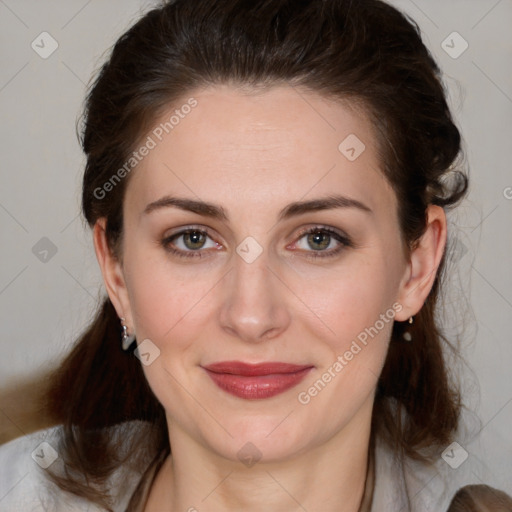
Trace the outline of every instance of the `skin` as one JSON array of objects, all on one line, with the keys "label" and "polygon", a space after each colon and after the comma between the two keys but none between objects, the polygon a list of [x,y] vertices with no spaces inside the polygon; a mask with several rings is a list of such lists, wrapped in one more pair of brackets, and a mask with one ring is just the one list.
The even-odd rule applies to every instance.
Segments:
[{"label": "skin", "polygon": [[[153,483],[146,510],[251,511],[358,511],[364,488],[373,400],[377,382],[388,349],[391,321],[305,406],[297,400],[349,348],[353,340],[396,303],[401,307],[394,320],[404,322],[420,310],[431,288],[446,244],[446,217],[441,207],[429,206],[427,230],[415,249],[406,257],[399,227],[395,194],[381,173],[373,127],[362,112],[311,92],[280,86],[256,93],[225,85],[193,91],[198,104],[144,159],[130,177],[124,204],[124,236],[119,260],[108,250],[102,218],[94,227],[94,241],[106,288],[119,316],[125,318],[129,332],[135,332],[138,343],[148,338],[161,353],[144,371],[151,388],[166,410],[172,452]],[[220,390],[199,365],[228,360],[251,362],[278,361],[315,366],[305,380],[292,389],[268,399],[244,400]],[[311,211],[279,221],[278,213],[291,202],[322,198],[334,194],[344,195],[368,205],[372,213],[350,207]],[[164,249],[160,241],[189,226],[208,231],[201,258],[179,258]],[[218,220],[170,206],[143,213],[147,205],[167,195],[215,203],[224,209],[229,220]],[[348,247],[327,236],[316,243],[301,233],[306,227],[326,226],[344,233],[353,241]],[[364,152],[352,163],[337,148],[350,133],[365,143]],[[235,249],[248,235],[254,238],[264,251],[250,264]],[[249,441],[258,449],[262,458],[250,468],[241,463],[236,453]],[[194,246],[182,236],[168,243],[191,253]],[[343,249],[333,256],[313,259],[313,253]]]}]

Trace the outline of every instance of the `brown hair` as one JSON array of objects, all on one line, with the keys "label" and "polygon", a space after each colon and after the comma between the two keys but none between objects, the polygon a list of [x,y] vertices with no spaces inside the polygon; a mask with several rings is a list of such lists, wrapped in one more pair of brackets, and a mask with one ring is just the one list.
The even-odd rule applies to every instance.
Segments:
[{"label": "brown hair", "polygon": [[447,512],[512,512],[512,498],[502,491],[486,485],[478,484],[480,485],[471,485],[465,486],[458,490],[451,502]]},{"label": "brown hair", "polygon": [[[90,227],[101,217],[106,217],[106,233],[112,249],[119,258],[123,225],[122,210],[123,198],[129,176],[121,180],[103,199],[97,192],[127,160],[138,143],[165,109],[200,86],[225,83],[247,87],[269,87],[282,82],[362,106],[375,126],[383,172],[398,197],[400,229],[409,250],[424,232],[428,204],[452,207],[466,194],[467,178],[462,171],[450,168],[460,152],[460,134],[452,119],[437,65],[423,43],[417,25],[396,9],[379,0],[175,0],[147,13],[118,40],[87,96],[81,141],[87,160],[83,182],[82,208]],[[155,453],[169,450],[164,411],[149,387],[137,358],[120,350],[120,322],[110,301],[106,298],[95,319],[55,374],[49,398],[50,408],[63,426],[61,454],[70,472],[65,478],[54,476],[60,486],[108,507],[108,491],[101,485],[120,461],[117,446],[106,428],[131,420],[140,420],[154,427]],[[379,432],[398,453],[426,460],[425,449],[446,445],[458,423],[460,405],[458,392],[452,387],[443,356],[443,348],[452,347],[439,330],[435,315],[444,264],[444,257],[433,288],[411,328],[413,343],[403,342],[403,323],[395,322],[389,352],[377,388],[371,436]],[[82,474],[97,486],[81,485],[70,474]],[[134,451],[147,449],[139,442],[132,444]]]}]

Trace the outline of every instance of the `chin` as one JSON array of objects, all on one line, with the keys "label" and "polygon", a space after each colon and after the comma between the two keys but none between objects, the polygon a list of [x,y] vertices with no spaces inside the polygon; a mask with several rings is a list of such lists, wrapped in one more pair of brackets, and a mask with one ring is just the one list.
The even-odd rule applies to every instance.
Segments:
[{"label": "chin", "polygon": [[291,406],[279,406],[279,411],[271,413],[256,413],[248,414],[240,407],[237,417],[230,417],[228,412],[223,413],[223,425],[230,435],[224,434],[211,438],[212,430],[203,433],[203,437],[207,445],[221,456],[229,460],[245,463],[245,459],[267,463],[273,463],[282,462],[293,458],[322,443],[332,435],[325,426],[325,421],[317,425],[307,421],[321,416],[315,415],[301,407]]}]

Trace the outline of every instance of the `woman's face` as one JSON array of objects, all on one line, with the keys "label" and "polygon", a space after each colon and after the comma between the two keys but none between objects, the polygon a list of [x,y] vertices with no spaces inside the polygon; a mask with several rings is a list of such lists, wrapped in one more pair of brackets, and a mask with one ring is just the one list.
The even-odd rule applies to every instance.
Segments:
[{"label": "woman's face", "polygon": [[[196,106],[182,109],[177,104],[152,128],[150,148],[133,172],[125,195],[123,254],[118,307],[142,346],[144,369],[151,388],[167,412],[171,438],[182,436],[232,461],[246,455],[279,461],[336,439],[343,432],[367,434],[376,384],[386,355],[393,319],[404,321],[409,316],[402,307],[403,286],[409,275],[398,224],[396,196],[382,174],[372,126],[361,113],[315,94],[285,86],[250,95],[227,85],[198,90],[182,103]],[[178,108],[180,114],[166,130],[161,127]],[[275,367],[266,363],[286,363]]]}]

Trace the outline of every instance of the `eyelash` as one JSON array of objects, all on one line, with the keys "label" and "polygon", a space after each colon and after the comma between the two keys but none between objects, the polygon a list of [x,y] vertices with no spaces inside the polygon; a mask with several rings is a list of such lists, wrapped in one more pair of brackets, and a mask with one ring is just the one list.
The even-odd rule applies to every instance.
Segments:
[{"label": "eyelash", "polygon": [[[340,243],[340,247],[326,251],[307,251],[308,257],[313,259],[318,258],[324,258],[333,257],[337,255],[347,247],[353,247],[353,244],[349,237],[327,226],[318,225],[300,232],[296,243],[304,237],[310,234],[320,233],[327,234]],[[189,233],[197,232],[207,236],[213,240],[208,231],[202,228],[192,226],[163,239],[161,242],[162,247],[168,252],[180,258],[188,259],[195,258],[204,258],[204,251],[200,249],[196,250],[183,251],[172,247],[171,244],[174,240]]]},{"label": "eyelash", "polygon": [[337,248],[326,251],[306,251],[311,259],[320,258],[327,258],[336,256],[346,248],[353,247],[353,243],[348,236],[331,228],[326,226],[318,225],[300,232],[298,236],[297,241],[301,240],[306,235],[318,233],[326,234],[338,241],[340,245]]}]

